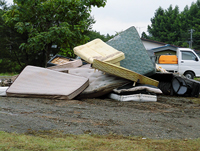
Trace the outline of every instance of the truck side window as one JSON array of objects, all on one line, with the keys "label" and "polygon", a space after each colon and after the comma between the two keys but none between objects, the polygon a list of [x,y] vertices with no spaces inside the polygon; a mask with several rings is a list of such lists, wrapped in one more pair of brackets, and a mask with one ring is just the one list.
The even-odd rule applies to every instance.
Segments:
[{"label": "truck side window", "polygon": [[191,52],[184,51],[180,51],[182,52],[182,60],[190,60],[199,61],[195,59],[197,59],[197,58],[195,54]]}]

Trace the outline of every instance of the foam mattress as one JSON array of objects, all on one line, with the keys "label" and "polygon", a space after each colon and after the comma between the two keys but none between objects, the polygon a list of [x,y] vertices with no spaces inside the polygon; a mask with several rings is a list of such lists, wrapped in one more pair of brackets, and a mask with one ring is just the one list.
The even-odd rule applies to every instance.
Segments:
[{"label": "foam mattress", "polygon": [[60,72],[55,71],[44,68],[37,67],[33,66],[27,66],[19,75],[13,83],[8,89],[7,92],[7,96],[24,97],[37,97],[41,98],[60,99],[72,99],[78,95],[80,93],[89,85],[89,81],[88,78],[78,76]]},{"label": "foam mattress", "polygon": [[93,63],[93,60],[96,59],[103,61],[110,62],[110,63],[119,64],[119,62],[125,58],[124,53],[110,46],[101,40],[99,39],[95,39],[83,45],[78,46],[73,49],[75,54],[77,55],[84,60],[89,63]]},{"label": "foam mattress", "polygon": [[106,43],[116,49],[123,52],[124,53],[126,58],[120,62],[120,66],[121,66],[128,69],[143,75],[148,76],[153,75],[156,71],[155,66],[151,60],[143,44],[135,27],[131,27],[126,30],[122,32],[118,35],[112,39],[107,42]]}]

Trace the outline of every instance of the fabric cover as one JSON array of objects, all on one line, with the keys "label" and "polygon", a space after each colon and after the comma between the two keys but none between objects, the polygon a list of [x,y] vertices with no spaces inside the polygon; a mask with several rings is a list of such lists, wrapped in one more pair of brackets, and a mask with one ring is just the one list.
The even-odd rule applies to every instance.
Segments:
[{"label": "fabric cover", "polygon": [[150,78],[139,74],[135,72],[119,66],[109,63],[100,61],[95,59],[93,62],[92,67],[108,73],[113,75],[121,77],[129,80],[143,84],[147,84],[156,86],[157,87],[159,83],[159,82]]},{"label": "fabric cover", "polygon": [[27,66],[19,75],[11,86],[8,88],[7,92],[7,96],[24,97],[38,97],[42,98],[59,99],[72,99],[80,93],[89,85],[89,81],[88,78],[73,75],[65,73],[55,71],[44,68],[37,67],[31,66]]},{"label": "fabric cover", "polygon": [[73,49],[75,54],[77,55],[84,60],[89,63],[93,63],[93,60],[96,59],[103,61],[109,62],[111,63],[115,63],[119,64],[118,62],[124,59],[125,58],[124,53],[115,49],[107,44],[101,40],[99,39],[95,39],[83,45],[78,46]]},{"label": "fabric cover", "polygon": [[151,93],[158,94],[162,94],[162,91],[158,88],[154,86],[148,85],[137,84],[136,86],[133,86],[133,83],[129,83],[127,84],[117,88],[113,89],[113,92],[119,94],[134,94],[139,92],[142,93],[142,92],[145,93]]},{"label": "fabric cover", "polygon": [[0,96],[6,96],[6,90],[10,87],[0,87]]},{"label": "fabric cover", "polygon": [[75,68],[81,66],[82,66],[82,62],[81,59],[77,59],[79,60],[70,61],[64,64],[60,65],[52,66],[47,68],[49,69],[62,72],[66,72],[67,73],[70,68]]},{"label": "fabric cover", "polygon": [[81,98],[88,98],[99,97],[108,93],[112,92],[113,89],[118,87],[126,83],[128,83],[131,81],[124,79],[112,75],[106,74],[105,74],[101,71],[100,71],[93,69],[81,68],[77,68],[75,69],[71,69],[69,70],[69,74],[77,75],[80,76],[84,76],[85,78],[89,78],[89,85],[81,94],[76,97]]},{"label": "fabric cover", "polygon": [[132,26],[107,42],[106,43],[116,49],[120,51],[124,52],[126,59],[125,59],[120,62],[120,66],[121,66],[128,69],[140,74],[147,76],[153,75],[156,71],[155,66],[151,60],[144,46],[136,29]]},{"label": "fabric cover", "polygon": [[155,95],[141,94],[125,95],[121,95],[113,93],[110,93],[109,96],[109,98],[119,101],[133,101],[148,102],[156,102],[157,100],[157,96]]}]

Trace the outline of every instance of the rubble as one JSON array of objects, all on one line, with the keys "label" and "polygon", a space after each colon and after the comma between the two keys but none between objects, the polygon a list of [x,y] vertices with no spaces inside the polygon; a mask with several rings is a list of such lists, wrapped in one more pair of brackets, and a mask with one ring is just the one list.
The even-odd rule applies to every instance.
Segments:
[{"label": "rubble", "polygon": [[[47,64],[48,68],[43,68],[31,66],[27,66],[19,75],[14,77],[10,82],[11,84],[6,92],[7,96],[24,97],[35,97],[57,99],[64,99],[66,100],[76,98],[76,99],[100,97],[106,95],[111,98],[120,101],[157,101],[157,95],[165,94],[170,95],[185,95],[198,97],[200,89],[200,84],[197,82],[185,79],[181,77],[177,77],[173,74],[168,72],[164,69],[153,63],[143,45],[135,28],[136,27],[131,27],[112,39],[106,43],[98,39],[96,39],[85,44],[74,48],[74,53],[78,55],[78,59],[69,58],[59,55],[54,56]],[[125,84],[131,85],[128,87],[123,87]]]}]

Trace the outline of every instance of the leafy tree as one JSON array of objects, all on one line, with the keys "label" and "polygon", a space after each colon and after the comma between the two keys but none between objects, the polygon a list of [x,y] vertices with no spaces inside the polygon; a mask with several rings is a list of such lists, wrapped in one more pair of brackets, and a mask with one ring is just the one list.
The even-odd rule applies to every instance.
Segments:
[{"label": "leafy tree", "polygon": [[[91,27],[94,22],[94,19],[90,17],[91,7],[94,6],[100,7],[104,7],[106,3],[106,0],[33,0],[14,0],[14,6],[9,10],[8,10],[4,16],[7,24],[10,26],[14,26],[18,33],[25,34],[27,33],[27,37],[26,42],[24,42],[20,45],[20,49],[30,54],[35,54],[35,59],[38,55],[42,58],[39,59],[45,61],[41,64],[44,66],[49,59],[50,54],[55,54],[59,52],[66,56],[74,57],[73,51],[73,47],[84,43],[88,41],[88,37],[85,32],[92,28]],[[57,49],[52,49],[53,44]]]},{"label": "leafy tree", "polygon": [[173,8],[171,4],[170,7],[166,10],[164,10],[160,7],[156,10],[155,15],[151,20],[152,23],[151,26],[148,26],[148,32],[152,35],[151,39],[154,40],[161,41],[167,43],[173,44],[179,38],[180,34],[180,24],[179,13],[179,9],[177,5],[173,10]]},{"label": "leafy tree", "polygon": [[180,46],[186,47],[190,46],[188,44],[191,40],[191,35],[190,33],[191,29],[195,31],[192,35],[192,39],[193,41],[192,45],[194,49],[200,49],[200,0],[196,0],[198,1],[195,3],[193,2],[190,7],[186,5],[183,11],[179,12],[178,6],[177,6],[173,9],[171,5],[170,6],[167,10],[164,10],[160,7],[157,9],[153,18],[151,18],[151,24],[152,25],[148,26],[148,31],[150,35],[146,35],[146,33],[143,33],[142,36],[143,38],[147,38],[171,44],[174,44]]},{"label": "leafy tree", "polygon": [[23,41],[21,37],[21,34],[17,33],[14,28],[10,27],[7,26],[2,16],[7,12],[10,8],[7,4],[5,0],[0,0],[0,38],[1,42],[0,49],[0,63],[1,69],[0,67],[0,72],[18,72],[23,65],[21,63],[19,59],[19,57],[21,53],[16,51],[17,50],[19,49],[19,44],[17,43],[22,43]]},{"label": "leafy tree", "polygon": [[113,35],[109,35],[108,33],[105,37],[105,35],[101,35],[100,32],[95,31],[91,30],[89,31],[88,31],[87,35],[90,39],[90,41],[95,39],[98,38],[105,42],[109,40],[115,36]]}]

